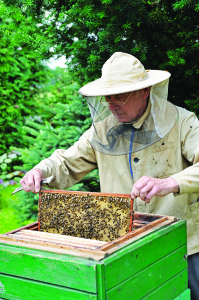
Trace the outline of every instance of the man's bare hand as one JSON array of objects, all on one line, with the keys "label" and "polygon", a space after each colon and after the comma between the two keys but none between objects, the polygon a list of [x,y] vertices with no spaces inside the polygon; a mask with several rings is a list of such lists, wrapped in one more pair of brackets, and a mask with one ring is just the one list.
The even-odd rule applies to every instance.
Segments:
[{"label": "man's bare hand", "polygon": [[139,198],[147,203],[150,203],[151,198],[155,196],[165,196],[170,193],[174,193],[179,192],[179,188],[178,184],[173,178],[169,177],[164,179],[160,179],[146,176],[142,176],[134,185],[131,194],[132,199],[134,199],[137,197],[141,197]]},{"label": "man's bare hand", "polygon": [[40,187],[41,182],[44,178],[43,172],[39,169],[33,169],[26,173],[26,175],[21,179],[20,183],[24,191],[27,192],[32,191],[34,193],[39,193],[41,186]]}]

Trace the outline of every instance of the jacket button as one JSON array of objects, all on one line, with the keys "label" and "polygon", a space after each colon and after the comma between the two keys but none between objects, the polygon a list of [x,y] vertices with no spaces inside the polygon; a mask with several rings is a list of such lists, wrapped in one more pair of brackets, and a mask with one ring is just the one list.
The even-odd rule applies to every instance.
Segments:
[{"label": "jacket button", "polygon": [[135,164],[136,163],[140,160],[136,157],[134,159]]}]

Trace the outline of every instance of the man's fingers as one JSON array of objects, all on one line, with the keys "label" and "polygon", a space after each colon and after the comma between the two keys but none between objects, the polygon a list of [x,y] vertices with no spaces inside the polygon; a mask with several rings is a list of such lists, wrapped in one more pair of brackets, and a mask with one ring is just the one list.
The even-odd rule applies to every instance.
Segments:
[{"label": "man's fingers", "polygon": [[20,181],[21,186],[25,192],[28,192],[29,191],[27,185],[26,187],[26,182],[23,180]]},{"label": "man's fingers", "polygon": [[135,188],[137,187],[134,187],[132,193],[131,194],[131,198],[134,199],[138,197],[139,197],[140,193],[138,189]]},{"label": "man's fingers", "polygon": [[35,190],[35,189],[34,174],[30,173],[27,179],[27,184],[29,188],[30,191],[34,192]]},{"label": "man's fingers", "polygon": [[170,193],[175,193],[179,192],[179,186],[177,182],[172,178],[170,177],[163,179],[155,178],[146,176],[142,176],[134,185],[131,194],[131,196],[134,200],[136,197],[140,197],[140,199],[148,203],[149,203],[152,197],[156,196],[160,196],[160,197],[168,195]]},{"label": "man's fingers", "polygon": [[42,181],[40,174],[39,176],[36,172],[36,174],[34,174],[34,179],[33,177],[34,183],[34,190],[37,194],[40,190],[41,188],[41,179]]},{"label": "man's fingers", "polygon": [[45,179],[44,178],[42,171],[37,169],[32,169],[34,170],[31,170],[22,178],[20,182],[23,189],[27,192],[32,191],[34,193],[38,193],[40,191],[41,185],[41,180]]},{"label": "man's fingers", "polygon": [[139,198],[147,203],[150,203],[151,198],[158,194],[159,192],[159,185],[161,181],[161,183],[163,182],[159,179],[153,178],[146,176],[142,176],[134,185],[132,191],[133,199],[137,198],[135,197],[139,197]]},{"label": "man's fingers", "polygon": [[154,186],[153,182],[149,181],[148,181],[146,185],[141,189],[140,194],[140,198],[148,203],[151,201],[149,200],[153,197],[150,197],[150,193],[152,190]]},{"label": "man's fingers", "polygon": [[147,192],[148,177],[146,176],[144,176],[134,184],[131,194],[131,196],[134,200],[136,197],[140,197],[143,201],[145,197],[145,189]]},{"label": "man's fingers", "polygon": [[22,187],[25,192],[30,192],[31,190],[31,186],[30,184],[31,180],[30,176],[31,178],[30,174],[27,173],[21,180],[20,182]]}]

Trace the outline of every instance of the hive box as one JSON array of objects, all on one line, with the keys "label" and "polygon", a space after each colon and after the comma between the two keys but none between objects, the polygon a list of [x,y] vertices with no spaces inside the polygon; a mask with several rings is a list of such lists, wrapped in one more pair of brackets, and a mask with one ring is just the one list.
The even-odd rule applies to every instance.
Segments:
[{"label": "hive box", "polygon": [[[190,299],[190,293],[187,287],[187,260],[186,225],[185,221],[170,217],[135,213],[132,219],[130,214],[129,221],[132,225],[133,231],[129,232],[114,239],[110,236],[110,241],[98,240],[72,236],[55,233],[43,232],[38,230],[41,225],[37,222],[5,234],[0,235],[0,299],[19,300],[42,300],[89,299],[104,300],[139,299],[184,300]],[[116,196],[122,199],[124,195]],[[48,193],[48,191],[41,191],[41,193]],[[67,191],[61,191],[63,195]]]}]

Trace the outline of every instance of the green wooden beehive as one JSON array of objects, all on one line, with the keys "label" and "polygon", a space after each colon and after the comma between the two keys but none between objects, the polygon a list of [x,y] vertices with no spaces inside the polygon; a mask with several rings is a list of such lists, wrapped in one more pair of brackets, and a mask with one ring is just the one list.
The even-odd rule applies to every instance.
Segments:
[{"label": "green wooden beehive", "polygon": [[0,299],[19,300],[48,300],[53,299],[57,300],[88,299],[104,300],[139,299],[184,300],[190,299],[190,292],[187,286],[187,258],[186,225],[185,221],[170,217],[150,215],[135,213],[133,222],[143,224],[134,230],[109,242],[82,238],[38,231],[38,222],[0,236]]}]

